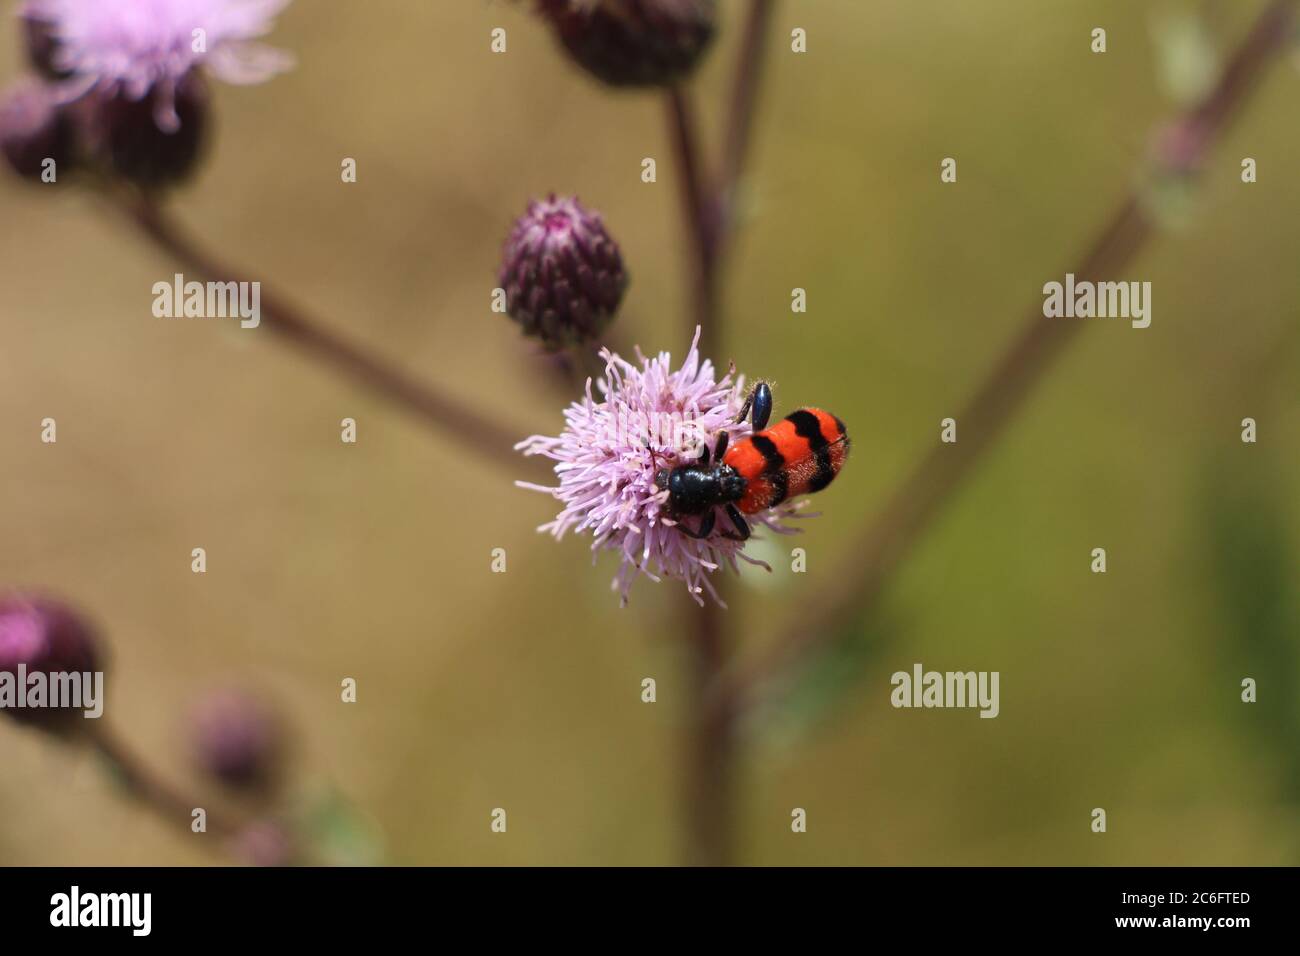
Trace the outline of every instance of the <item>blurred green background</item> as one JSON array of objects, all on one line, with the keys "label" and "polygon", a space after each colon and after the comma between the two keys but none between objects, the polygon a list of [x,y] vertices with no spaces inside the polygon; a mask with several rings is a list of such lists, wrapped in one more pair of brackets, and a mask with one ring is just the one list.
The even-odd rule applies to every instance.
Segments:
[{"label": "blurred green background", "polygon": [[[259,332],[151,317],[152,284],[177,270],[83,191],[25,187],[0,181],[0,583],[55,590],[99,620],[113,647],[108,718],[172,779],[187,780],[181,714],[214,682],[246,682],[275,698],[294,725],[303,780],[331,782],[384,837],[387,860],[403,864],[668,864],[679,860],[686,598],[678,586],[639,582],[625,611],[610,591],[611,561],[591,567],[586,542],[537,535],[553,504],[489,465]],[[1162,234],[1123,277],[1154,283],[1152,328],[1093,321],[912,555],[859,646],[831,660],[750,731],[735,816],[741,862],[760,864],[1295,864],[1300,857],[1300,747],[1297,733],[1300,414],[1298,387],[1300,72],[1283,59],[1210,160],[1184,228]],[[848,422],[855,453],[803,537],[809,573],[795,576],[775,545],[776,574],[746,571],[728,613],[744,655],[764,644],[830,577],[856,571],[848,544],[982,377],[1052,278],[1058,281],[1134,179],[1153,125],[1171,114],[1159,14],[1197,18],[1225,54],[1261,3],[816,0],[778,5],[738,238],[725,283],[725,361],[776,381],[778,409],[817,403]],[[557,431],[564,399],[509,323],[487,310],[502,238],[530,196],[556,189],[602,210],[633,274],[619,333],[649,349],[685,350],[684,241],[661,97],[609,92],[571,67],[538,21],[511,3],[298,0],[271,38],[298,56],[298,69],[259,88],[216,87],[219,135],[200,179],[176,197],[175,213],[221,255],[322,313],[338,328],[529,433]],[[229,858],[124,801],[86,755],[9,724],[0,725],[0,864],[206,864]],[[935,670],[1000,670],[1002,715],[891,709],[889,675],[918,661]],[[693,85],[702,123],[714,148],[745,2],[725,2],[722,36]],[[14,22],[0,19],[0,77],[20,72]],[[1259,704],[1238,703],[1242,676],[1259,681]],[[508,28],[508,55],[488,52],[492,27]],[[358,419],[359,444],[340,444],[338,421]],[[359,184],[338,182],[342,157],[358,159]],[[958,184],[939,184],[939,161],[958,158]],[[1089,574],[1091,548],[1108,549],[1109,573]],[[658,184],[640,183],[643,156],[660,159]],[[1259,420],[1259,444],[1239,442],[1242,417]],[[1092,27],[1108,29],[1109,53],[1088,52]],[[38,442],[43,417],[58,419],[58,445]],[[1240,183],[1241,157],[1258,159],[1259,183]],[[508,549],[508,574],[488,573],[493,547]],[[809,53],[788,52],[792,27],[808,30]],[[489,812],[508,809],[508,835],[489,833]],[[790,314],[793,286],[809,290],[808,314]],[[208,574],[190,573],[190,549],[208,549]],[[344,676],[358,679],[358,704],[338,702]],[[644,676],[658,679],[658,704],[639,702]],[[809,810],[808,833],[789,832],[794,806]],[[1108,811],[1107,834],[1090,833],[1090,810]]]}]

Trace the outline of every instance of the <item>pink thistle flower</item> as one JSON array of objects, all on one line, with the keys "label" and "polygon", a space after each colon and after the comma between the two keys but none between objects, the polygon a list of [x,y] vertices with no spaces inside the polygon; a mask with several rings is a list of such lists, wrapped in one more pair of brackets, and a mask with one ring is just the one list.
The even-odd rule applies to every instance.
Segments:
[{"label": "pink thistle flower", "polygon": [[108,97],[120,95],[135,103],[153,94],[154,120],[163,132],[176,132],[181,122],[173,103],[176,88],[191,70],[203,65],[215,77],[234,84],[261,83],[293,65],[289,54],[252,42],[270,31],[273,19],[290,0],[27,0],[19,12],[25,19],[42,24],[51,47],[48,54],[52,71],[68,78],[63,85],[69,101],[92,91]]},{"label": "pink thistle flower", "polygon": [[[739,561],[771,568],[744,553],[745,543],[716,535],[702,541],[685,535],[666,509],[667,492],[655,486],[656,471],[697,457],[703,442],[711,448],[724,430],[733,442],[751,434],[750,423],[735,421],[744,401],[744,381],[731,370],[718,379],[710,361],[699,356],[699,329],[681,368],[674,369],[666,351],[647,359],[638,348],[636,365],[605,349],[601,353],[606,363],[604,378],[594,384],[600,396],[594,395],[590,378],[582,401],[573,403],[564,411],[565,427],[558,437],[533,435],[515,446],[527,456],[542,455],[554,460],[559,486],[553,488],[520,481],[517,486],[552,495],[564,505],[557,517],[537,529],[560,539],[568,532],[591,532],[593,559],[602,551],[616,551],[622,562],[611,584],[625,606],[632,583],[641,574],[656,582],[666,577],[683,581],[692,597],[702,605],[704,593],[722,604],[708,576],[725,566],[739,573]],[[803,506],[795,501],[749,517],[752,526],[787,535],[798,530],[783,524]]]}]

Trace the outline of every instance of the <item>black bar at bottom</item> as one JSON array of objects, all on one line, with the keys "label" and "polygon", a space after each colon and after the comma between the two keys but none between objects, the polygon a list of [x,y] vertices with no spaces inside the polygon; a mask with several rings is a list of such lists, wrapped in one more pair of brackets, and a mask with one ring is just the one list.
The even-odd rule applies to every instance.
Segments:
[{"label": "black bar at bottom", "polygon": [[560,937],[577,940],[609,927],[669,944],[678,926],[698,940],[700,923],[734,943],[752,933],[813,933],[822,940],[831,929],[879,943],[900,932],[917,939],[1037,939],[1043,934],[1183,941],[1196,937],[1229,943],[1255,931],[1278,933],[1288,926],[1297,884],[1295,870],[1179,868],[1127,869],[748,869],[724,870],[614,869],[102,869],[0,869],[0,930],[7,945],[29,938],[94,942],[115,937],[216,943],[285,938],[299,944],[410,938],[412,931],[433,931],[432,941],[495,939],[512,929],[540,944]]}]

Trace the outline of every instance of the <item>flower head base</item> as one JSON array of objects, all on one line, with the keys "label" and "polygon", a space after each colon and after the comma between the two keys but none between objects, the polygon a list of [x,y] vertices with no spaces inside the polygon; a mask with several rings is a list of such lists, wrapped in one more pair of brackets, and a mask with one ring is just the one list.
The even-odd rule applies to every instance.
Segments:
[{"label": "flower head base", "polygon": [[579,66],[610,85],[630,87],[665,86],[678,81],[693,70],[711,43],[715,32],[716,0],[538,0],[541,11],[550,21],[560,41]]},{"label": "flower head base", "polygon": [[206,80],[196,70],[181,78],[167,94],[168,108],[179,120],[178,128],[170,132],[160,129],[156,120],[160,91],[154,90],[141,101],[133,101],[120,94],[110,96],[96,92],[73,106],[79,118],[78,128],[86,151],[111,169],[113,173],[146,189],[156,189],[180,183],[192,175],[204,153],[209,137],[209,97]]},{"label": "flower head base", "polygon": [[[564,505],[556,519],[538,528],[560,539],[569,531],[592,533],[592,552],[615,551],[622,561],[612,585],[625,605],[632,582],[641,574],[657,582],[663,576],[683,581],[693,598],[702,605],[704,593],[721,602],[708,576],[725,565],[739,571],[738,560],[767,567],[744,554],[744,542],[716,535],[700,540],[682,533],[666,506],[667,492],[656,486],[656,472],[697,457],[703,444],[711,447],[724,430],[733,440],[750,434],[749,423],[735,421],[743,403],[743,380],[729,372],[717,379],[711,362],[698,355],[698,332],[681,367],[674,369],[668,352],[647,359],[638,352],[636,365],[604,349],[606,370],[594,396],[590,380],[583,401],[572,403],[565,412],[566,427],[558,437],[533,436],[515,446],[527,455],[543,455],[554,460],[559,486],[554,488],[519,482],[519,486],[551,494]],[[795,532],[782,521],[793,516],[802,503],[785,503],[769,511],[747,516],[752,524],[780,533]]]},{"label": "flower head base", "polygon": [[218,78],[236,84],[259,83],[290,67],[292,60],[287,54],[252,42],[270,31],[273,18],[290,0],[28,0],[21,9],[22,16],[45,27],[28,35],[51,46],[38,57],[49,72],[66,77],[71,98],[92,91],[138,103],[153,93],[154,120],[163,132],[174,132],[182,124],[172,98],[183,77],[201,65]]},{"label": "flower head base", "polygon": [[530,203],[527,212],[517,220],[505,244],[498,282],[505,291],[508,314],[523,327],[525,334],[539,338],[551,350],[591,341],[610,324],[620,303],[628,281],[618,247],[605,228],[601,215],[587,209],[575,198],[550,196]]}]

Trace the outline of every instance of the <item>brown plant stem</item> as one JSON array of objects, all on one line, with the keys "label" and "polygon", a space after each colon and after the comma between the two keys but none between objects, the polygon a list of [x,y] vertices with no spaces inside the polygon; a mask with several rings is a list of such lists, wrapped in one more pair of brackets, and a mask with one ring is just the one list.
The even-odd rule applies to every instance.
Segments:
[{"label": "brown plant stem", "polygon": [[673,87],[668,94],[668,110],[674,151],[677,158],[677,174],[684,221],[687,227],[690,244],[687,260],[690,271],[690,329],[697,327],[701,329],[700,352],[706,356],[712,355],[717,344],[716,273],[712,244],[707,224],[707,186],[693,115],[686,93],[680,87]]},{"label": "brown plant stem", "polygon": [[[396,365],[368,351],[331,330],[262,281],[261,292],[261,325],[311,358],[336,369],[355,382],[378,393],[459,442],[461,446],[479,456],[518,471],[522,460],[511,448],[527,432],[498,424],[473,407],[408,374]],[[145,199],[119,201],[132,224],[157,247],[208,281],[229,282],[241,274],[221,263],[181,230],[157,204]]]},{"label": "brown plant stem", "polygon": [[757,101],[761,86],[764,46],[776,4],[774,0],[752,0],[741,43],[741,49],[732,86],[718,187],[708,212],[709,219],[708,230],[713,258],[721,258],[730,237],[734,219],[735,198],[750,144]]},{"label": "brown plant stem", "polygon": [[[734,760],[734,721],[729,707],[711,692],[727,662],[726,635],[718,607],[707,597],[704,606],[687,605],[684,634],[688,642],[691,668],[689,694],[691,711],[687,718],[686,763],[684,770],[685,843],[684,857],[691,866],[722,866],[731,862],[730,785]],[[700,354],[713,356],[720,340],[717,306],[717,270],[706,225],[706,202],[697,142],[687,100],[680,89],[669,91],[669,112],[675,147],[679,158],[683,214],[691,239],[689,287],[691,304],[688,335],[700,328]]]},{"label": "brown plant stem", "polygon": [[123,786],[134,798],[168,822],[189,831],[193,821],[192,813],[195,808],[204,808],[208,830],[222,837],[233,836],[241,830],[241,824],[213,808],[209,802],[196,799],[180,791],[156,775],[112,729],[103,718],[91,722],[86,734],[89,745],[106,760],[118,775]]},{"label": "brown plant stem", "polygon": [[700,354],[719,360],[721,316],[718,307],[719,266],[731,239],[735,218],[735,198],[749,149],[761,81],[763,50],[776,4],[774,0],[752,0],[730,91],[720,172],[715,181],[711,180],[704,166],[691,104],[684,90],[676,86],[669,91],[668,106],[673,146],[679,169],[679,189],[691,246],[688,261],[692,271],[691,328],[701,327]]},{"label": "brown plant stem", "polygon": [[[733,82],[721,178],[711,187],[704,168],[689,102],[683,90],[674,87],[668,94],[670,129],[678,164],[682,207],[691,243],[691,295],[690,330],[701,328],[700,353],[717,361],[722,343],[722,318],[718,306],[720,261],[732,224],[732,201],[749,142],[760,77],[762,45],[774,5],[773,0],[756,0],[752,5]],[[725,673],[730,651],[723,611],[707,599],[704,607],[689,606],[685,630],[692,662],[686,767],[684,771],[686,859],[691,865],[720,866],[733,862],[734,843],[732,822],[736,763],[736,711],[730,698],[716,692],[720,676]]]},{"label": "brown plant stem", "polygon": [[[871,603],[944,503],[1014,417],[1048,369],[1074,339],[1082,323],[1044,318],[1040,304],[1030,310],[1021,331],[956,418],[962,431],[959,443],[934,445],[916,465],[876,517],[845,551],[860,571],[843,575],[813,600],[802,602],[798,621],[777,637],[769,650],[726,678],[720,693],[736,707],[745,707],[751,696],[777,674],[836,636],[836,623]],[[1294,0],[1272,0],[1226,66],[1215,88],[1203,101],[1178,119],[1177,141],[1195,144],[1196,155],[1187,157],[1195,165],[1255,87],[1267,63],[1283,46],[1293,19]],[[1122,201],[1073,272],[1082,280],[1112,279],[1138,253],[1154,230],[1136,190]]]},{"label": "brown plant stem", "polygon": [[726,612],[710,600],[702,608],[692,603],[686,612],[692,617],[687,639],[691,642],[689,688],[692,710],[688,718],[687,757],[684,778],[684,797],[687,810],[685,860],[692,866],[722,866],[732,862],[733,841],[731,820],[735,755],[735,713],[713,691],[730,653],[722,617]]}]

